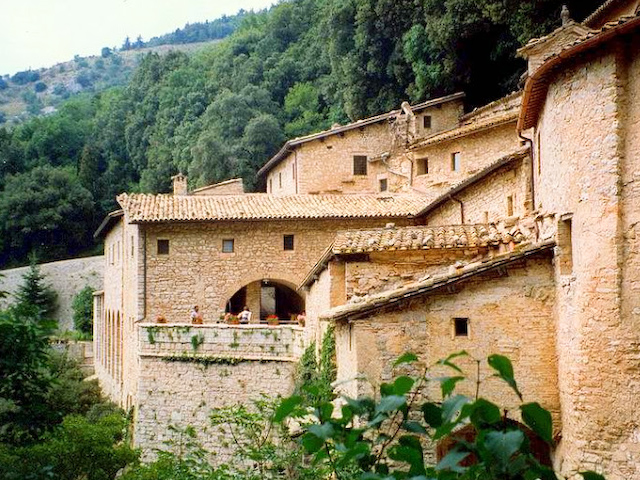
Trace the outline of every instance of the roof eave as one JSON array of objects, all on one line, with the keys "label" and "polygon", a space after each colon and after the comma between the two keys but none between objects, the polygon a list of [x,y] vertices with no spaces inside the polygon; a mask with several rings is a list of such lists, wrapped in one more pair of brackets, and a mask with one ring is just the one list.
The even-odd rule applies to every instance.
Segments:
[{"label": "roof eave", "polygon": [[93,238],[97,238],[107,233],[118,220],[124,216],[124,212],[123,208],[118,210],[114,211],[107,214],[93,235]]},{"label": "roof eave", "polygon": [[570,48],[559,53],[543,63],[526,81],[524,91],[521,109],[516,128],[519,133],[536,125],[548,88],[548,78],[555,68],[564,62],[575,57],[587,50],[595,47],[616,37],[627,33],[640,25],[640,17],[635,18],[610,29],[602,32]]},{"label": "roof eave", "polygon": [[454,284],[459,283],[481,274],[486,273],[522,260],[532,256],[551,251],[555,245],[555,241],[548,241],[531,248],[515,253],[508,254],[501,258],[491,260],[479,265],[475,268],[451,275],[446,276],[428,284],[411,290],[400,289],[397,294],[360,306],[355,303],[354,308],[320,317],[323,319],[338,322],[363,318],[373,311],[400,303],[408,299],[437,292]]}]

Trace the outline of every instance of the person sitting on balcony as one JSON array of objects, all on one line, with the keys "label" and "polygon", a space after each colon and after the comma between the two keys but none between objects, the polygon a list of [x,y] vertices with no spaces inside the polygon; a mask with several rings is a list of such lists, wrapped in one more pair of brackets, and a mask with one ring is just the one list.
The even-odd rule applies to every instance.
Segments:
[{"label": "person sitting on balcony", "polygon": [[196,304],[191,311],[190,315],[192,324],[203,324],[203,319],[202,315],[199,310],[199,308]]},{"label": "person sitting on balcony", "polygon": [[250,322],[252,313],[251,312],[247,306],[245,306],[243,310],[238,316],[239,319],[241,324],[247,324]]}]

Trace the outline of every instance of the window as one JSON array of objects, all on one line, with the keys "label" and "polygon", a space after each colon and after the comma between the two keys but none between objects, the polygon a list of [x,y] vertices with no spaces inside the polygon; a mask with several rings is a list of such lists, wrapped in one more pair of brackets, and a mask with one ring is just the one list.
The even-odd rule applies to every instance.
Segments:
[{"label": "window", "polygon": [[387,179],[385,178],[379,180],[379,191],[382,192],[387,191],[388,186]]},{"label": "window", "polygon": [[514,212],[513,205],[513,196],[507,196],[507,216],[513,216]]},{"label": "window", "polygon": [[272,193],[273,191],[273,183],[272,179],[269,179],[269,193]]},{"label": "window", "polygon": [[294,235],[290,234],[288,234],[283,236],[283,246],[284,250],[288,250],[290,251],[294,250]]},{"label": "window", "polygon": [[423,118],[423,128],[426,129],[430,129],[432,125],[431,119],[432,120],[430,115],[425,115]]},{"label": "window", "polygon": [[572,217],[568,215],[564,215],[558,224],[557,235],[557,245],[559,248],[560,254],[556,257],[558,262],[561,275],[569,275],[573,273],[572,248]]},{"label": "window", "polygon": [[451,154],[451,170],[454,171],[460,171],[461,161],[461,159],[460,152],[455,152]]},{"label": "window", "polygon": [[282,174],[280,171],[279,176],[279,188],[282,188]]},{"label": "window", "polygon": [[222,252],[225,253],[233,253],[234,251],[234,239],[223,239],[222,242]]},{"label": "window", "polygon": [[367,156],[359,155],[353,156],[353,175],[367,175]]},{"label": "window", "polygon": [[169,253],[169,240],[167,239],[158,239],[157,242],[157,254],[160,255],[168,255]]},{"label": "window", "polygon": [[453,318],[454,328],[454,335],[457,337],[469,337],[469,318]]},{"label": "window", "polygon": [[424,175],[429,173],[428,164],[428,158],[421,158],[417,160],[417,166],[416,164],[417,171],[417,175]]},{"label": "window", "polygon": [[296,165],[294,162],[292,165],[292,177],[295,181],[296,177]]},{"label": "window", "polygon": [[134,247],[135,249],[134,241],[134,237],[132,234],[131,239],[131,257],[135,256],[134,255]]}]

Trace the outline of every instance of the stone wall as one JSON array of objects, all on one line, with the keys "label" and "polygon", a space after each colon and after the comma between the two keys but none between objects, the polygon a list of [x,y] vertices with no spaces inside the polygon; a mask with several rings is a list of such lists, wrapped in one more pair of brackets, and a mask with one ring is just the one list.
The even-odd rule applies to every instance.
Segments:
[{"label": "stone wall", "polygon": [[634,405],[640,393],[638,358],[640,354],[640,311],[637,299],[638,261],[635,226],[639,220],[637,181],[638,135],[637,88],[637,38],[631,45],[611,44],[612,48],[582,55],[576,63],[567,64],[551,81],[545,105],[534,134],[537,147],[536,164],[534,169],[537,205],[541,210],[557,212],[558,232],[564,232],[559,239],[557,267],[559,381],[564,429],[559,451],[561,473],[593,468],[601,469],[612,479],[638,478],[640,474],[640,417]]},{"label": "stone wall", "polygon": [[[281,283],[295,290],[304,277],[331,242],[337,229],[362,228],[366,226],[384,226],[388,219],[352,220],[313,220],[258,222],[223,222],[194,224],[162,224],[145,226],[147,247],[146,286],[140,290],[147,291],[146,308],[146,318],[153,321],[158,316],[163,316],[170,322],[188,322],[190,307],[199,304],[205,323],[216,322],[224,311],[227,300],[242,287],[259,280],[266,279]],[[165,239],[170,241],[170,254],[158,256],[156,245],[158,239]],[[288,251],[283,250],[283,234],[294,234],[294,250]],[[234,239],[234,253],[225,253],[221,251],[223,239]]]},{"label": "stone wall", "polygon": [[263,394],[272,397],[291,394],[296,362],[302,353],[304,344],[303,329],[297,326],[275,327],[212,325],[169,325],[141,324],[138,328],[140,369],[134,430],[134,443],[143,449],[144,459],[151,459],[155,456],[153,449],[170,449],[165,442],[177,439],[177,433],[170,426],[180,430],[192,425],[199,434],[198,441],[215,455],[214,462],[220,464],[228,460],[233,451],[233,441],[210,425],[209,414],[212,408],[235,405],[252,406],[252,401],[260,399]]},{"label": "stone wall", "polygon": [[456,195],[455,199],[449,199],[426,217],[426,225],[452,225],[464,223],[474,224],[497,222],[513,216],[523,217],[529,213],[530,193],[529,157],[515,163],[500,169]]},{"label": "stone wall", "polygon": [[[417,175],[413,178],[412,187],[417,190],[436,196],[443,193],[454,185],[491,164],[500,158],[521,148],[519,138],[515,129],[515,120],[512,122],[456,138],[441,141],[437,143],[416,149],[412,153],[414,165],[422,159],[428,159],[428,173],[423,175]],[[452,170],[452,155],[455,151],[460,153],[460,168],[457,172]]]},{"label": "stone wall", "polygon": [[[456,288],[456,292],[434,294],[409,301],[386,310],[381,310],[365,318],[341,323],[337,329],[338,381],[349,380],[358,375],[365,379],[346,383],[341,388],[351,394],[370,395],[378,389],[381,382],[387,382],[393,377],[392,364],[397,357],[409,350],[419,355],[421,366],[430,365],[454,352],[465,350],[475,359],[482,360],[481,373],[481,395],[509,409],[510,418],[518,419],[518,399],[505,384],[491,377],[492,373],[485,360],[492,353],[506,354],[513,362],[517,381],[526,401],[538,401],[552,412],[556,433],[560,428],[560,403],[557,387],[557,371],[554,316],[555,292],[551,262],[548,257],[527,260],[526,265],[511,267],[501,276],[478,277]],[[462,366],[470,379],[459,384],[459,393],[475,395],[475,361],[462,359],[457,362]],[[469,319],[469,335],[465,337],[454,335],[453,318]],[[439,386],[434,385],[428,392],[432,398],[439,398]],[[436,377],[452,371],[432,371]]]},{"label": "stone wall", "polygon": [[[58,295],[58,309],[55,314],[55,318],[58,322],[59,331],[74,330],[72,304],[74,296],[87,285],[97,290],[103,289],[103,256],[89,257],[39,264],[41,274],[45,275],[45,282],[51,285]],[[4,277],[0,277],[0,291],[7,291],[10,295],[4,299],[0,299],[0,308],[4,308],[15,301],[13,295],[23,282],[23,277],[28,271],[30,267],[22,267],[0,271]]]},{"label": "stone wall", "polygon": [[[384,162],[383,153],[387,156],[400,155],[398,164],[404,160],[403,152],[407,142],[455,127],[462,112],[462,104],[460,99],[419,111],[410,120],[411,126],[405,125],[407,121],[404,114],[367,125],[306,142],[294,147],[293,151],[267,174],[267,192],[277,194],[314,193],[325,192],[360,193],[380,191],[380,179],[387,179],[389,191],[399,191],[410,183],[411,170],[403,172],[402,166]],[[356,155],[368,156],[367,175],[354,175],[352,158]],[[424,128],[423,116],[431,115],[431,128]]]}]

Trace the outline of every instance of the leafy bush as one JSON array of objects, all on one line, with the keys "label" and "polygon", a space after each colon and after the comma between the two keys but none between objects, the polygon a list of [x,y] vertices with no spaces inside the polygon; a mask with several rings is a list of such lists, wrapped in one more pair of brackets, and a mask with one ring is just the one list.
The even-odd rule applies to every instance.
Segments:
[{"label": "leafy bush", "polygon": [[72,304],[74,325],[75,329],[88,335],[92,335],[93,325],[93,294],[94,290],[91,286],[87,285],[74,297]]},{"label": "leafy bush", "polygon": [[[455,393],[456,384],[465,378],[462,371],[454,362],[455,358],[469,355],[461,351],[437,363],[452,370],[450,376],[430,378],[428,367],[419,376],[397,375],[393,382],[381,384],[379,401],[372,398],[345,399],[339,414],[334,411],[334,405],[328,401],[315,408],[311,417],[300,395],[283,400],[276,414],[275,420],[282,421],[289,416],[307,421],[300,441],[307,452],[315,457],[315,461],[331,470],[337,479],[349,478],[355,473],[357,478],[371,480],[409,479],[436,480],[470,480],[474,479],[497,480],[558,480],[551,468],[540,463],[532,453],[531,444],[517,422],[509,421],[498,406],[476,394],[475,398]],[[522,420],[535,436],[551,448],[553,444],[551,414],[536,402],[520,405]],[[522,396],[513,375],[513,368],[509,359],[500,355],[490,355],[488,365],[496,372],[493,376],[502,379],[522,401]],[[424,445],[433,446],[447,439],[453,447],[434,466],[425,462]],[[442,401],[432,401],[426,397],[426,387],[429,382],[439,382]],[[412,354],[405,354],[395,362],[394,367],[404,367],[419,360]],[[475,432],[472,438],[457,436],[458,431],[470,424]],[[583,472],[584,478],[591,480],[603,480],[601,476],[591,472]]]},{"label": "leafy bush", "polygon": [[39,93],[44,91],[47,90],[48,87],[47,87],[46,83],[42,82],[39,82],[34,85],[35,92]]},{"label": "leafy bush", "polygon": [[18,85],[24,85],[39,80],[40,76],[38,72],[31,70],[18,72],[10,78],[12,82]]}]

